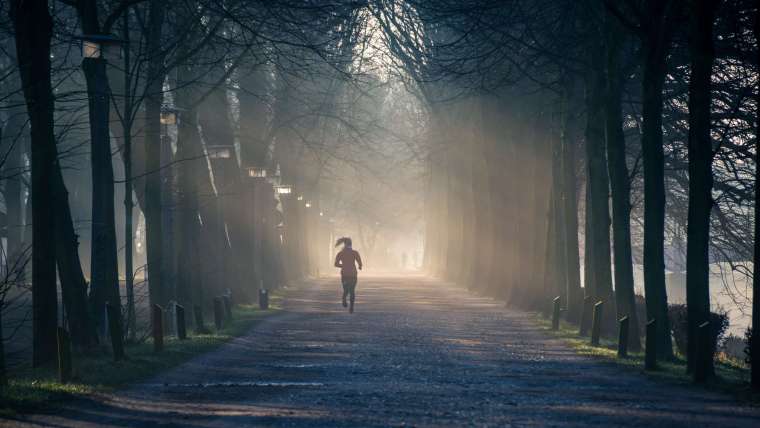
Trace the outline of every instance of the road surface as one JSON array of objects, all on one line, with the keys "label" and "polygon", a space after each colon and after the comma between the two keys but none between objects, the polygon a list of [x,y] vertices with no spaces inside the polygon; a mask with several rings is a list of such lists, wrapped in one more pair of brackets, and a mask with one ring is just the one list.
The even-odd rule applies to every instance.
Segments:
[{"label": "road surface", "polygon": [[290,293],[282,313],[256,325],[248,334],[155,378],[116,393],[70,402],[58,411],[0,423],[16,426],[94,427],[183,426],[199,427],[276,426],[294,427],[449,426],[554,426],[739,427],[760,426],[760,410],[736,404],[730,397],[654,381],[630,370],[578,355],[534,325],[530,315],[505,309],[503,304],[421,276],[360,277],[356,313],[350,314],[340,306],[340,287],[338,279],[321,279]]}]

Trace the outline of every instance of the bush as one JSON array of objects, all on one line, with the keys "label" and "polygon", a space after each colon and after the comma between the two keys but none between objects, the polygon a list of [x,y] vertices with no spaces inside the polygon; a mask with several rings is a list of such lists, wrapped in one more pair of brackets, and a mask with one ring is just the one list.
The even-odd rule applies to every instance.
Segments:
[{"label": "bush", "polygon": [[752,363],[751,349],[751,345],[753,338],[753,332],[752,327],[748,327],[745,333],[745,341],[746,345],[744,350],[745,358],[745,363],[751,367]]},{"label": "bush", "polygon": [[[683,304],[669,305],[668,314],[674,339],[678,352],[683,355],[687,354],[688,321],[687,310],[687,306]],[[718,344],[728,328],[729,322],[727,313],[723,312],[710,312],[711,344],[712,353],[715,354]]]},{"label": "bush", "polygon": [[727,335],[720,345],[720,348],[725,355],[732,359],[739,361],[744,361],[745,346],[746,346],[744,338],[734,335]]}]

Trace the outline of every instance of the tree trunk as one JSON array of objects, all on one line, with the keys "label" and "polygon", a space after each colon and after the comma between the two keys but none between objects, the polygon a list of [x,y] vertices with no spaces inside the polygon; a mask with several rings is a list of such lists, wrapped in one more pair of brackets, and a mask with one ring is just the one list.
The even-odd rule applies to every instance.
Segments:
[{"label": "tree trunk", "polygon": [[145,154],[146,172],[144,197],[145,203],[144,213],[146,225],[146,241],[148,284],[150,304],[166,305],[168,298],[162,282],[163,236],[162,219],[161,170],[161,131],[160,116],[163,99],[163,85],[165,73],[161,51],[161,39],[165,10],[165,2],[158,0],[151,0],[149,7],[148,42],[149,61],[148,68],[148,80],[145,97]]},{"label": "tree trunk", "polygon": [[106,61],[101,58],[84,58],[82,65],[87,82],[87,91],[89,103],[89,118],[91,142],[92,196],[91,273],[90,303],[96,327],[104,335],[107,323],[104,316],[105,303],[110,303],[119,309],[120,303],[114,200],[114,182],[109,127],[109,110],[110,96],[106,71]]},{"label": "tree trunk", "polygon": [[97,335],[92,318],[104,314],[104,306],[93,306],[88,304],[87,293],[88,285],[83,272],[78,250],[79,246],[78,236],[74,228],[69,202],[69,194],[65,184],[60,166],[56,163],[54,179],[55,233],[56,260],[62,291],[62,298],[66,313],[72,343],[78,347],[86,348],[98,342]]},{"label": "tree trunk", "polygon": [[620,70],[619,53],[622,44],[620,28],[607,17],[608,39],[606,48],[607,64],[607,81],[605,119],[606,124],[608,168],[610,175],[610,185],[612,197],[612,214],[613,228],[615,296],[618,319],[627,316],[629,320],[629,349],[635,353],[641,350],[640,334],[635,299],[630,228],[630,181],[626,159],[625,140],[623,129],[621,99],[623,81]]},{"label": "tree trunk", "polygon": [[642,43],[643,65],[642,94],[642,153],[644,176],[644,248],[643,253],[645,294],[648,320],[656,319],[657,332],[656,345],[659,358],[670,359],[673,355],[668,312],[665,282],[664,238],[665,202],[664,166],[664,156],[662,134],[663,88],[666,69],[666,55],[670,46],[668,11],[672,2],[660,2],[660,0],[647,1],[650,22],[646,27],[646,31]]},{"label": "tree trunk", "polygon": [[578,217],[576,164],[575,149],[577,138],[576,132],[575,99],[575,82],[571,81],[566,83],[563,89],[563,96],[564,102],[561,141],[561,170],[562,178],[559,182],[563,185],[561,192],[563,224],[563,255],[565,259],[566,269],[567,302],[568,318],[572,320],[579,320],[583,296],[580,284],[580,262],[578,232]]},{"label": "tree trunk", "polygon": [[[753,339],[750,345],[750,355],[753,356],[751,368],[751,385],[756,390],[760,390],[760,357],[760,341],[758,332],[760,332],[760,223],[756,220],[760,218],[760,81],[758,81],[756,91],[756,120],[755,175],[754,179],[755,183],[754,196],[755,196],[754,215],[755,222],[754,231],[753,264],[752,319],[752,325]],[[753,30],[756,43],[760,46],[760,5],[758,5]],[[758,50],[756,56],[757,65],[760,67],[760,50]]]},{"label": "tree trunk", "polygon": [[586,294],[605,302],[605,326],[603,330],[612,331],[614,318],[611,267],[609,197],[609,177],[607,168],[604,121],[605,97],[605,81],[603,51],[603,46],[591,47],[591,59],[586,88],[587,119],[586,130],[587,205],[586,209],[588,242],[592,245],[586,252],[586,257],[591,257],[592,265],[588,277],[592,282],[586,286]]},{"label": "tree trunk", "polygon": [[50,74],[51,70],[50,45],[53,24],[47,0],[12,0],[10,7],[10,16],[15,32],[17,59],[31,126],[32,214],[33,226],[32,249],[32,293],[33,351],[32,364],[36,367],[55,359],[56,351],[57,305],[55,251],[55,242],[49,238],[55,234],[55,224],[53,204],[56,151],[54,128],[54,100],[52,92]]},{"label": "tree trunk", "polygon": [[[710,216],[712,204],[712,170],[713,152],[711,134],[711,79],[714,54],[712,35],[715,11],[719,2],[715,0],[691,0],[689,53],[691,60],[691,70],[689,82],[689,133],[688,138],[689,184],[687,238],[687,267],[686,290],[688,321],[687,356],[688,370],[695,373],[710,376],[714,373],[712,348],[709,340],[702,341],[703,349],[696,349],[699,325],[710,320],[709,260]],[[697,362],[702,362],[702,366],[697,368]],[[706,358],[697,358],[701,353]]]}]

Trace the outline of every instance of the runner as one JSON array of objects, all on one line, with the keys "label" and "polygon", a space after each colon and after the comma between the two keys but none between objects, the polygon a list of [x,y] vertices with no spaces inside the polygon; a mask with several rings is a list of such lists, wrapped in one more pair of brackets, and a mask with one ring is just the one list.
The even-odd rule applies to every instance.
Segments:
[{"label": "runner", "polygon": [[[352,249],[352,240],[348,237],[344,237],[337,240],[336,247],[342,244],[344,245],[343,249],[336,255],[335,263],[335,267],[341,268],[341,280],[343,288],[343,292],[342,301],[343,307],[349,307],[349,312],[354,313],[355,292],[358,276],[356,265],[358,264],[358,269],[362,270],[362,261],[359,253]],[[347,301],[347,297],[350,297],[350,306]]]}]

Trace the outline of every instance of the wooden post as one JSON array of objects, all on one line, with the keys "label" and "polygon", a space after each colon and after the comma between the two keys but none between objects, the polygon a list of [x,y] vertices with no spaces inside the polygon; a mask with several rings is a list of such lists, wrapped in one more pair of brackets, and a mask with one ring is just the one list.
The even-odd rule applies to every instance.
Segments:
[{"label": "wooden post", "polygon": [[176,304],[175,307],[175,315],[177,330],[176,328],[176,333],[179,340],[185,340],[187,337],[186,331],[185,314],[185,310],[182,305]]},{"label": "wooden post", "polygon": [[561,305],[560,302],[561,298],[562,297],[558,296],[553,299],[552,325],[552,330],[557,331],[559,330]]},{"label": "wooden post", "polygon": [[628,354],[629,330],[629,317],[625,316],[619,320],[618,350],[618,358],[627,358]]},{"label": "wooden post", "polygon": [[111,340],[113,357],[114,361],[118,361],[124,359],[123,331],[122,331],[120,310],[115,306],[110,303],[106,303],[106,311],[109,333]]},{"label": "wooden post", "polygon": [[655,317],[646,324],[645,355],[645,370],[657,370],[657,351],[656,347],[657,335],[657,323]]},{"label": "wooden post", "polygon": [[217,332],[223,328],[224,312],[223,302],[221,297],[215,297],[213,302],[214,312],[214,317],[215,325]]},{"label": "wooden post", "polygon": [[229,295],[223,295],[222,297],[224,306],[225,320],[226,323],[229,324],[231,323],[233,317],[232,314],[232,307],[231,300]]},{"label": "wooden post", "polygon": [[164,342],[163,315],[163,309],[159,304],[154,304],[152,308],[152,332],[154,344],[154,352],[159,352],[163,350]]},{"label": "wooden post", "polygon": [[203,314],[202,308],[196,304],[193,308],[195,324],[196,334],[207,334],[208,330],[206,329]]},{"label": "wooden post", "polygon": [[259,308],[262,310],[267,310],[269,306],[268,290],[266,289],[260,289],[259,292]]},{"label": "wooden post", "polygon": [[603,301],[598,301],[593,308],[592,329],[590,342],[592,346],[599,346],[602,321],[603,309]]},{"label": "wooden post", "polygon": [[68,331],[63,328],[59,327],[57,329],[57,340],[58,362],[58,369],[59,381],[62,383],[66,383],[72,379],[72,362],[70,338]]},{"label": "wooden post", "polygon": [[713,358],[712,351],[712,347],[710,343],[710,326],[709,322],[704,322],[698,326],[696,334],[696,342],[694,347],[695,357],[695,364],[693,374],[693,379],[695,383],[704,383],[707,379],[709,375],[708,370],[709,362],[708,358]]},{"label": "wooden post", "polygon": [[585,296],[583,300],[582,310],[579,331],[579,336],[585,336],[588,334],[588,330],[590,322],[591,308],[591,303],[593,298],[590,296]]}]

